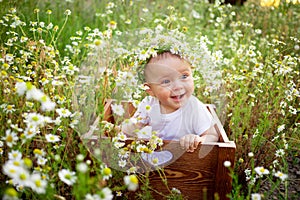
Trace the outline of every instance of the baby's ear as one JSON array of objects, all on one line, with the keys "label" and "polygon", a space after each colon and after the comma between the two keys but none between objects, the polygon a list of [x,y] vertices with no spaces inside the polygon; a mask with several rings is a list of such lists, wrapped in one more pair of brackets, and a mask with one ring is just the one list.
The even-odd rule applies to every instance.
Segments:
[{"label": "baby's ear", "polygon": [[151,89],[150,85],[148,83],[144,83],[144,86],[145,90],[150,96],[154,96],[154,94],[152,90]]}]

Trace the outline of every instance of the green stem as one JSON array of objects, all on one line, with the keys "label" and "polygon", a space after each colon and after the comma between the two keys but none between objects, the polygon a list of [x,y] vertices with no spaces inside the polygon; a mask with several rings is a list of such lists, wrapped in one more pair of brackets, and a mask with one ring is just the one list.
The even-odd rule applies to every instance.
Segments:
[{"label": "green stem", "polygon": [[62,27],[57,35],[56,40],[54,42],[55,44],[56,42],[59,38],[68,20],[68,15],[66,15],[66,17]]}]

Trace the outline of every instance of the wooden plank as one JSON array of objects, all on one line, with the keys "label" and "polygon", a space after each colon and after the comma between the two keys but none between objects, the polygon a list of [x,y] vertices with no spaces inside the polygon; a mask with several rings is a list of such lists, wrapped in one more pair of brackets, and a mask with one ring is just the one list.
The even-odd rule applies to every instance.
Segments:
[{"label": "wooden plank", "polygon": [[217,115],[215,109],[216,111],[216,109],[215,105],[211,104],[205,104],[212,115],[214,119],[216,124],[215,127],[216,131],[220,134],[220,138],[219,141],[222,142],[227,142],[225,143],[229,142],[228,136],[227,135],[220,120]]},{"label": "wooden plank", "polygon": [[112,110],[111,105],[113,101],[112,99],[107,99],[104,107],[104,116],[103,120],[105,120],[109,122],[114,123],[114,119],[112,115]]},{"label": "wooden plank", "polygon": [[216,179],[215,190],[218,194],[221,200],[222,199],[230,199],[225,196],[230,193],[232,188],[232,179],[230,175],[230,171],[229,168],[225,167],[224,164],[225,161],[229,161],[231,164],[231,168],[233,167],[235,159],[235,150],[236,150],[234,142],[230,142],[231,147],[220,147],[217,158],[218,162],[216,173]]},{"label": "wooden plank", "polygon": [[[152,187],[165,195],[170,194],[170,190],[173,188],[180,190],[181,194],[188,199],[212,199],[212,195],[215,191],[215,181],[216,171],[217,167],[218,147],[214,145],[199,145],[197,149],[192,153],[188,153],[182,150],[178,142],[174,142],[163,145],[163,150],[169,150],[174,155],[175,155],[171,162],[171,164],[164,167],[164,171],[167,182],[167,187],[162,181],[160,173],[155,171],[150,174],[150,182]],[[162,199],[163,195],[153,192],[154,199]],[[205,152],[205,156],[201,155]]]}]

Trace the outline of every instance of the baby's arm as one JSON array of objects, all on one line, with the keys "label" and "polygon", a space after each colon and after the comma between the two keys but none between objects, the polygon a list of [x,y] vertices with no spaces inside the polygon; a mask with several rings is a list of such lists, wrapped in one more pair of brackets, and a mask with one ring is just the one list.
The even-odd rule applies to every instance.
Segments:
[{"label": "baby's arm", "polygon": [[212,142],[217,142],[219,138],[219,136],[214,127],[215,126],[211,126],[210,128],[203,133],[202,132],[201,136],[193,134],[189,134],[184,136],[180,139],[180,143],[181,147],[187,150],[187,152],[193,152],[197,147],[199,143]]}]

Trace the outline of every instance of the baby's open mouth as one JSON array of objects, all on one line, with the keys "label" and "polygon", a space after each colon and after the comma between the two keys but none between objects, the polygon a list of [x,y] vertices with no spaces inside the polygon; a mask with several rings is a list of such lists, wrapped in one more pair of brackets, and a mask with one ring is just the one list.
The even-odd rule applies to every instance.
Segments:
[{"label": "baby's open mouth", "polygon": [[182,94],[180,95],[176,95],[170,97],[173,99],[180,99],[186,94]]}]

